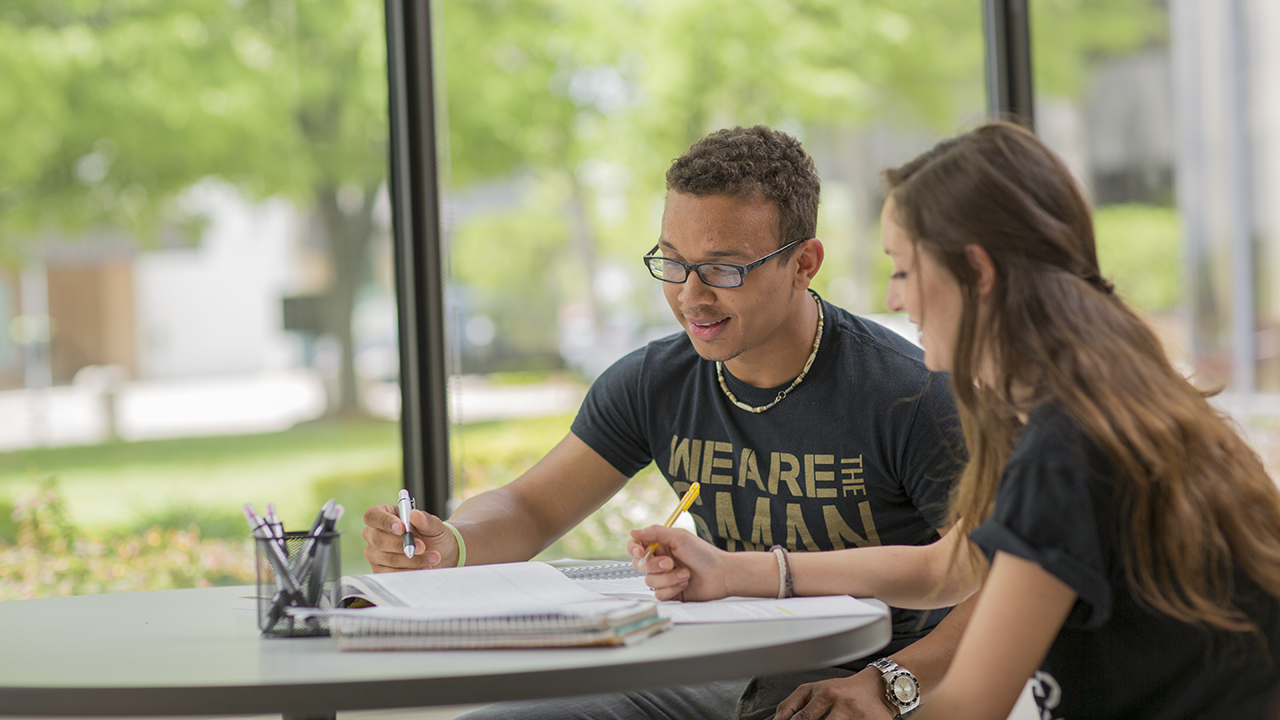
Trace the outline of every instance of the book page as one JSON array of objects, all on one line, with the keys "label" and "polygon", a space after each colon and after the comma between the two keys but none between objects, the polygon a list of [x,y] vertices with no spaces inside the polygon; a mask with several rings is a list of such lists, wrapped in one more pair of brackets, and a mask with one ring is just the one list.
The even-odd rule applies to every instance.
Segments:
[{"label": "book page", "polygon": [[822,596],[818,597],[797,597],[782,599],[734,598],[705,602],[663,602],[658,606],[659,616],[671,618],[676,624],[732,622],[808,618],[864,616],[877,616],[884,612],[880,608],[849,596]]},{"label": "book page", "polygon": [[359,576],[355,578],[381,596],[386,596],[406,607],[431,608],[472,608],[558,604],[603,599],[602,595],[583,588],[556,569],[543,563],[529,562],[422,570]]},{"label": "book page", "polygon": [[635,579],[587,580],[576,581],[580,586],[587,590],[616,598],[656,601],[652,589],[645,585],[643,578]]}]

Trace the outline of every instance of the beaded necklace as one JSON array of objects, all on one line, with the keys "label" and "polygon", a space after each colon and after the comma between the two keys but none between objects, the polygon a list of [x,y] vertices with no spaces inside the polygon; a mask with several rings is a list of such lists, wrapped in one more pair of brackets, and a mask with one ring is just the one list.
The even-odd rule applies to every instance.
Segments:
[{"label": "beaded necklace", "polygon": [[822,337],[824,325],[824,313],[821,299],[813,291],[809,290],[818,308],[818,321],[812,351],[800,373],[787,388],[779,392],[775,400],[764,406],[752,406],[738,400],[726,384],[723,373],[723,363],[719,361],[715,363],[717,377],[720,387],[728,399],[739,408],[752,413],[761,413],[770,409],[780,402],[802,382],[816,358]]}]

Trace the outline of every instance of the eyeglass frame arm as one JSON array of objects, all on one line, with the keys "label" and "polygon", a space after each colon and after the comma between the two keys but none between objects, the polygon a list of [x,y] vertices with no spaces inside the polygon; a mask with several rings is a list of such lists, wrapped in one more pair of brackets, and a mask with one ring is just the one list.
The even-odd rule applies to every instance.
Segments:
[{"label": "eyeglass frame arm", "polygon": [[[751,263],[745,265],[732,263],[714,262],[687,263],[676,259],[654,254],[659,249],[659,243],[655,245],[648,254],[644,255],[642,259],[652,276],[661,281],[676,284],[685,283],[691,273],[696,273],[701,281],[708,286],[722,288],[735,288],[744,285],[746,274],[786,251],[813,238],[805,238],[790,242],[777,250]],[[738,274],[738,283],[734,285],[719,285],[710,283],[701,275],[700,267],[713,265],[736,270]],[[685,278],[678,280],[674,280],[662,277],[656,273],[652,264],[651,260],[658,260],[679,265],[685,269]]]}]

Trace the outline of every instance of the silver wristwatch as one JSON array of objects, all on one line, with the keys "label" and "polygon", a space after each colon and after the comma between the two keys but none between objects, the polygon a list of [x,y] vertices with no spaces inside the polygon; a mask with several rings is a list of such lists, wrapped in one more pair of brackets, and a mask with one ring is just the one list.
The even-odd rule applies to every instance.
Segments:
[{"label": "silver wristwatch", "polygon": [[921,696],[919,684],[914,675],[887,657],[875,661],[870,665],[880,671],[885,685],[885,694],[890,706],[897,709],[897,715],[902,715],[913,710],[919,705]]}]

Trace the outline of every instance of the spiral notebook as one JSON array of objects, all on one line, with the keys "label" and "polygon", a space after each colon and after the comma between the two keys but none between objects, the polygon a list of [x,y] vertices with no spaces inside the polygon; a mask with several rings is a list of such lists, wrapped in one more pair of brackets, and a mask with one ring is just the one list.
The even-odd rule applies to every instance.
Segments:
[{"label": "spiral notebook", "polygon": [[340,650],[407,650],[607,646],[630,645],[669,628],[671,620],[658,616],[655,603],[607,599],[555,606],[465,611],[428,611],[412,608],[377,608],[333,611],[329,616],[331,630]]}]

